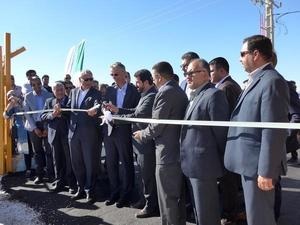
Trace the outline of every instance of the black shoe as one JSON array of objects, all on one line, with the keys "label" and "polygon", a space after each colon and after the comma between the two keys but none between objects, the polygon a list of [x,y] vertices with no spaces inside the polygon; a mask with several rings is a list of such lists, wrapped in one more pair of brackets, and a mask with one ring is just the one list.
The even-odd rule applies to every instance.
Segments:
[{"label": "black shoe", "polygon": [[68,193],[69,191],[69,194],[75,195],[77,191],[75,191],[77,190],[73,188],[69,188]]},{"label": "black shoe", "polygon": [[51,191],[49,192],[58,193],[62,191],[63,191],[64,187],[64,186],[56,184],[57,185],[52,186],[54,187],[49,190]]},{"label": "black shoe", "polygon": [[122,208],[126,206],[129,206],[130,205],[128,200],[124,199],[119,199],[116,204],[117,209],[118,208]]},{"label": "black shoe", "polygon": [[85,196],[85,192],[82,190],[78,190],[75,195],[71,197],[72,200],[76,200],[83,199]]},{"label": "black shoe", "polygon": [[116,199],[112,198],[110,199],[105,201],[105,205],[108,206],[112,205],[116,203]]},{"label": "black shoe", "polygon": [[38,184],[44,183],[43,182],[43,178],[38,176],[39,177],[36,177],[34,181],[32,182],[37,185]]},{"label": "black shoe", "polygon": [[86,202],[89,204],[94,204],[96,201],[95,195],[91,193],[87,192],[86,193]]},{"label": "black shoe", "polygon": [[144,218],[155,217],[159,216],[159,212],[157,211],[148,211],[147,209],[143,209],[141,210],[137,213],[135,215],[136,218]]}]

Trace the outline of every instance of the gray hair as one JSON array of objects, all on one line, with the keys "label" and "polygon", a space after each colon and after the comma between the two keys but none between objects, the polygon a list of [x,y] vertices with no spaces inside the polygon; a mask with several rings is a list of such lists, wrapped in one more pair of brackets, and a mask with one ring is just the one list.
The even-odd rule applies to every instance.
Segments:
[{"label": "gray hair", "polygon": [[113,68],[117,68],[120,69],[124,71],[126,71],[126,69],[124,65],[120,62],[116,62],[114,63],[109,67]]}]

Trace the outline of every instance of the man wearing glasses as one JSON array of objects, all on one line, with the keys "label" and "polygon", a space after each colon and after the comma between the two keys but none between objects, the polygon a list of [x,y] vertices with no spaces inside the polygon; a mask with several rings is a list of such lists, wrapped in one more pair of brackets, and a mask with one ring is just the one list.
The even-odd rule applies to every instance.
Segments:
[{"label": "man wearing glasses", "polygon": [[[110,183],[110,188],[111,192],[110,197],[105,203],[107,205],[111,205],[115,203],[118,208],[124,207],[130,203],[131,193],[134,186],[134,173],[133,154],[132,139],[131,135],[132,133],[131,124],[114,124],[111,132],[105,132],[104,143],[106,154],[106,159],[108,175]],[[135,108],[139,101],[140,95],[134,85],[126,81],[127,74],[124,64],[117,62],[110,66],[110,73],[116,85],[107,88],[105,100],[107,103],[111,103],[119,108]]]},{"label": "man wearing glasses", "polygon": [[[191,194],[195,217],[197,225],[214,224],[220,224],[219,199],[218,192],[217,179],[223,175],[223,157],[225,148],[227,131],[226,127],[190,126],[183,126],[181,132],[180,147],[181,167],[184,174],[187,178],[188,187]],[[187,120],[206,120],[227,121],[229,118],[229,108],[225,95],[222,91],[217,89],[210,83],[209,64],[203,59],[193,59],[189,65],[186,74],[188,87],[191,89],[190,100],[184,119]]]},{"label": "man wearing glasses", "polygon": [[181,58],[181,66],[180,66],[182,70],[185,77],[185,79],[180,83],[180,87],[184,90],[188,97],[189,99],[190,91],[190,90],[187,84],[187,82],[185,74],[187,71],[188,66],[191,61],[191,60],[200,58],[199,57],[199,55],[197,53],[193,52],[186,52]]},{"label": "man wearing glasses", "polygon": [[[272,129],[242,128],[230,127],[228,133],[225,155],[225,165],[227,169],[241,175],[246,208],[247,221],[248,225],[275,225],[274,208],[274,201],[275,195],[274,186],[279,176],[286,173],[286,157],[285,142],[287,135],[287,131],[282,129]],[[241,51],[240,60],[249,76],[249,81],[247,86],[234,109],[231,116],[232,121],[273,122],[288,122],[288,118],[289,92],[287,84],[283,77],[276,71],[271,63],[273,52],[273,47],[270,39],[261,35],[255,35],[244,39]]]},{"label": "man wearing glasses", "polygon": [[100,115],[100,108],[94,109],[95,105],[101,104],[101,94],[97,89],[92,88],[93,76],[92,72],[89,69],[81,72],[79,77],[80,87],[71,90],[67,106],[73,109],[89,109],[88,112],[71,112],[69,131],[69,137],[71,158],[72,165],[76,179],[77,179],[78,189],[77,193],[72,198],[75,200],[80,199],[85,197],[87,203],[95,203],[95,186],[98,166],[100,159],[99,146],[101,135],[101,129],[99,117]]}]

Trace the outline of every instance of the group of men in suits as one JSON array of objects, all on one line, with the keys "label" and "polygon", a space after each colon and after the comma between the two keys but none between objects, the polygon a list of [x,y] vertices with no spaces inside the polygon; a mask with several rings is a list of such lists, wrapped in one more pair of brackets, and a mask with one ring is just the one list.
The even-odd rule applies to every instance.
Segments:
[{"label": "group of men in suits", "polygon": [[[270,39],[261,35],[255,35],[245,39],[242,46],[240,60],[249,76],[248,85],[242,93],[238,84],[230,77],[228,61],[221,57],[216,58],[208,63],[196,54],[185,54],[182,60],[182,67],[186,80],[180,87],[173,78],[174,72],[172,66],[167,62],[159,62],[152,67],[152,76],[149,70],[138,70],[135,75],[137,88],[126,80],[126,67],[118,62],[111,65],[110,72],[115,84],[107,89],[105,97],[100,92],[92,88],[93,74],[88,70],[82,72],[79,78],[80,86],[71,91],[68,101],[61,95],[59,89],[63,87],[59,83],[53,87],[55,98],[46,101],[45,107],[54,109],[54,112],[42,114],[42,118],[49,121],[48,137],[55,154],[60,154],[54,149],[60,147],[62,152],[67,152],[68,146],[70,155],[64,153],[65,158],[69,156],[77,183],[77,191],[73,198],[77,199],[85,197],[88,202],[95,202],[95,184],[100,154],[99,147],[103,133],[108,175],[110,183],[111,194],[105,205],[116,204],[120,208],[130,203],[134,182],[133,148],[142,173],[144,207],[135,217],[140,218],[157,215],[157,203],[163,225],[176,224],[186,224],[185,205],[185,182],[189,191],[191,202],[193,206],[196,223],[202,225],[221,224],[221,217],[227,219],[224,224],[230,224],[236,205],[237,191],[241,175],[248,225],[275,225],[274,210],[274,185],[279,176],[286,172],[285,143],[287,132],[281,129],[271,129],[232,127],[218,127],[187,125],[153,124],[130,123],[114,121],[112,125],[101,128],[99,118],[101,111],[100,106],[121,117],[184,120],[239,121],[266,122],[287,122],[289,98],[287,83],[271,64],[273,49]],[[31,122],[32,138],[42,136],[35,123]],[[74,111],[67,113],[60,111],[63,107],[86,110],[87,112]],[[58,161],[55,169],[57,178],[61,176],[59,171],[70,170],[63,168]],[[220,212],[218,182],[222,193],[222,216]],[[63,128],[58,124],[65,124],[68,119],[68,128]],[[26,96],[25,100],[29,106],[31,96]],[[75,186],[74,180],[70,179],[69,185]],[[37,156],[37,163],[42,165]],[[57,134],[64,137],[63,141]]]}]

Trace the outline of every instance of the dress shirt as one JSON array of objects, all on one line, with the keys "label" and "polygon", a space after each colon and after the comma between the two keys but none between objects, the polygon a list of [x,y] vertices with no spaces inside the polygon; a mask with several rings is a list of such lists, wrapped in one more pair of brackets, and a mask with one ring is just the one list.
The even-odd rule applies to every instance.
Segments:
[{"label": "dress shirt", "polygon": [[82,90],[80,87],[79,92],[79,93],[77,101],[78,104],[76,105],[80,108],[81,105],[83,100],[84,99],[86,95],[89,90],[90,89]]},{"label": "dress shirt", "polygon": [[[42,95],[38,95],[35,91],[33,91],[33,95],[36,103],[36,109],[39,110],[43,110],[44,106],[45,103]],[[36,121],[41,121],[40,114],[41,116],[41,113],[37,113],[35,117],[34,116],[35,120]]]},{"label": "dress shirt", "polygon": [[208,82],[206,82],[197,88],[193,90],[191,90],[190,95],[188,108],[187,106],[188,109],[187,112],[189,112],[191,107],[193,104],[194,98],[198,95],[201,90]]},{"label": "dress shirt", "polygon": [[128,86],[127,82],[120,88],[118,85],[117,90],[117,106],[118,108],[122,108],[123,106],[124,99],[126,94],[127,86]]}]

